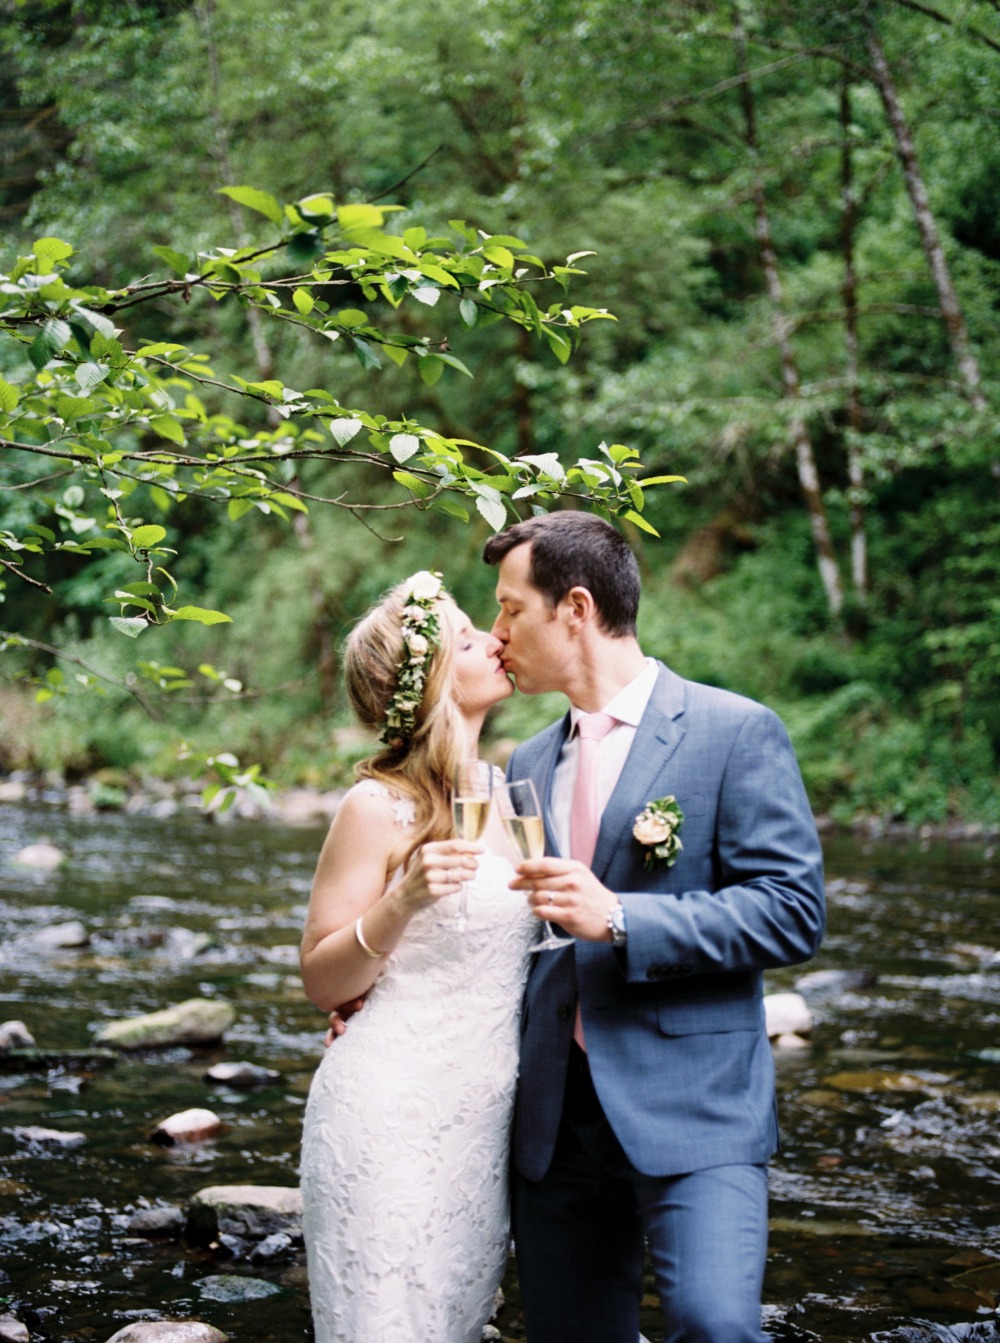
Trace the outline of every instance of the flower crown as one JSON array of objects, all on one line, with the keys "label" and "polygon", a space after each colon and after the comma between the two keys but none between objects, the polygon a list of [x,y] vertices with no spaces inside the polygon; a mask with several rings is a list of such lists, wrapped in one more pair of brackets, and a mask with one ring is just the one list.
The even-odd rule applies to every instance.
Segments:
[{"label": "flower crown", "polygon": [[389,703],[386,715],[386,724],[379,740],[395,749],[402,746],[413,736],[417,711],[422,701],[429,664],[440,644],[439,614],[435,608],[438,601],[448,595],[439,573],[423,570],[405,580],[405,603],[401,616],[401,625],[404,644],[404,656],[397,675],[397,687]]}]

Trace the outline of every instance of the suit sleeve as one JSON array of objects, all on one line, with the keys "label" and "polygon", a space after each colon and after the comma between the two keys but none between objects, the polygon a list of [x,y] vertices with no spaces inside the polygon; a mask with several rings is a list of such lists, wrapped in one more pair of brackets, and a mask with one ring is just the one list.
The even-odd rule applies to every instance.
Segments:
[{"label": "suit sleeve", "polygon": [[704,883],[693,889],[625,890],[618,893],[625,910],[629,941],[621,965],[629,982],[677,980],[693,975],[754,971],[800,963],[815,954],[826,926],[821,847],[792,746],[778,717],[758,705],[759,711],[748,715],[737,730],[721,777],[710,853],[694,863]]}]

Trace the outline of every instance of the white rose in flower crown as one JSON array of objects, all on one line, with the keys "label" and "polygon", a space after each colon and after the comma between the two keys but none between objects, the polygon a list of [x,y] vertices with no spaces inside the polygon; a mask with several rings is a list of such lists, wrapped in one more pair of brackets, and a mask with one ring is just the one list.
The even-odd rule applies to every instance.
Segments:
[{"label": "white rose in flower crown", "polygon": [[660,815],[644,814],[637,819],[632,834],[641,845],[655,845],[663,842],[668,838],[674,829],[674,825],[672,821]]},{"label": "white rose in flower crown", "polygon": [[417,633],[413,633],[407,637],[407,647],[410,655],[411,661],[421,661],[427,653],[430,646],[428,640],[424,635]]},{"label": "white rose in flower crown", "polygon": [[407,591],[408,597],[415,601],[430,601],[437,597],[441,591],[442,583],[441,579],[429,571],[423,570],[415,574],[408,580]]}]

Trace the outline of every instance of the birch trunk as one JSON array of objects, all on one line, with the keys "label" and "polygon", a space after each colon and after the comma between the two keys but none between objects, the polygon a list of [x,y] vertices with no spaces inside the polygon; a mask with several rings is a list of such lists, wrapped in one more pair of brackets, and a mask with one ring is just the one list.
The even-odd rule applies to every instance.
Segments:
[{"label": "birch trunk", "polygon": [[849,512],[851,533],[851,571],[854,594],[863,605],[867,597],[867,552],[864,497],[864,470],[860,439],[864,428],[864,413],[861,400],[859,367],[857,275],[855,263],[854,242],[857,217],[857,202],[854,187],[852,153],[850,139],[851,112],[849,83],[846,74],[841,84],[840,111],[842,138],[841,185],[842,193],[842,217],[843,295],[845,314],[846,377],[847,387],[846,415],[848,435]]},{"label": "birch trunk", "polygon": [[793,408],[789,429],[795,452],[799,483],[807,509],[819,572],[831,614],[837,619],[843,610],[843,589],[824,503],[813,448],[802,410],[800,378],[790,335],[790,324],[785,311],[783,292],[762,178],[759,169],[759,152],[754,97],[748,70],[745,30],[737,13],[735,35],[742,77],[741,88],[746,141],[753,169],[752,193],[755,213],[755,229],[768,292],[772,304],[775,340],[780,354],[785,401]]},{"label": "birch trunk", "polygon": [[971,403],[979,411],[986,410],[986,401],[981,390],[981,380],[978,362],[971,347],[963,314],[951,277],[920,168],[909,126],[902,109],[886,56],[876,29],[869,21],[867,25],[867,43],[874,78],[892,131],[925,254],[936,286],[942,315],[952,350]]}]

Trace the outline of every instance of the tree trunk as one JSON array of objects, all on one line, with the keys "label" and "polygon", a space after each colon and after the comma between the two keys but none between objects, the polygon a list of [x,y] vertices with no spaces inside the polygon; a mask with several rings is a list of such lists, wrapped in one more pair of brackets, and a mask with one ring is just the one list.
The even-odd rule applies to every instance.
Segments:
[{"label": "tree trunk", "polygon": [[843,591],[811,441],[801,408],[801,385],[790,334],[790,325],[784,309],[783,293],[759,163],[759,155],[754,96],[748,73],[745,30],[737,13],[735,35],[742,79],[741,88],[746,142],[753,168],[752,192],[755,212],[755,230],[774,316],[775,339],[780,353],[785,400],[794,408],[789,430],[795,451],[799,482],[807,508],[819,571],[831,614],[837,619],[843,610]]},{"label": "tree trunk", "polygon": [[861,441],[864,425],[864,414],[861,400],[859,367],[857,279],[854,251],[854,243],[857,218],[857,202],[854,188],[852,150],[850,140],[851,111],[849,82],[846,72],[841,85],[840,110],[842,137],[842,217],[843,295],[845,314],[846,377],[847,387],[846,415],[848,440],[847,452],[849,485],[848,493],[851,534],[851,570],[854,593],[862,604],[867,599],[867,554],[864,493],[865,485]]},{"label": "tree trunk", "polygon": [[893,135],[924,250],[937,290],[941,310],[949,340],[972,405],[979,411],[986,410],[986,401],[982,392],[979,366],[970,344],[967,328],[946,260],[917,158],[911,132],[900,104],[890,69],[877,31],[871,21],[866,21],[868,48],[874,77]]}]

